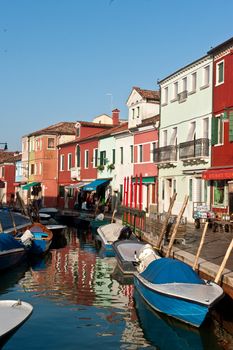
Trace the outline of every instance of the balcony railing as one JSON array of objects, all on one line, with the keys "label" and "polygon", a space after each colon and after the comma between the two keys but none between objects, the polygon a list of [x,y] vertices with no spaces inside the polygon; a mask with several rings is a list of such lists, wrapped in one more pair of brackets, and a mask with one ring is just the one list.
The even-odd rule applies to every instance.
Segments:
[{"label": "balcony railing", "polygon": [[166,146],[158,148],[154,150],[154,162],[157,163],[169,163],[177,161],[177,146],[175,145],[168,145],[170,146]]},{"label": "balcony railing", "polygon": [[192,158],[197,158],[208,157],[209,155],[209,139],[204,138],[200,138],[200,139],[184,142],[179,144],[179,158],[182,160],[186,160]]}]

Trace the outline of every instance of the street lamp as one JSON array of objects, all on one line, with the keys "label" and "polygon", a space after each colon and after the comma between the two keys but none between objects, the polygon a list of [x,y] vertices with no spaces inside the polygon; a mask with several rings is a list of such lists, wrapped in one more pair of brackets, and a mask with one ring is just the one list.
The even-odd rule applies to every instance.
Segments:
[{"label": "street lamp", "polygon": [[7,142],[3,142],[5,143],[0,143],[0,145],[4,145],[4,146],[3,150],[7,150],[8,149]]}]

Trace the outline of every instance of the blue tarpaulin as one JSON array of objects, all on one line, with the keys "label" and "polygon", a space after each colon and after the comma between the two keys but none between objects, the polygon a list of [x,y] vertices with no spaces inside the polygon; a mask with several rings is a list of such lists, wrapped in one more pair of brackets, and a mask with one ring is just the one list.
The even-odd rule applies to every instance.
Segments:
[{"label": "blue tarpaulin", "polygon": [[92,182],[86,185],[82,188],[82,190],[89,191],[96,191],[97,187],[103,186],[108,184],[110,180],[108,179],[97,179]]},{"label": "blue tarpaulin", "polygon": [[180,261],[174,259],[168,258],[161,258],[151,262],[144,272],[140,274],[148,281],[155,284],[176,283],[204,284],[205,283],[190,266]]}]

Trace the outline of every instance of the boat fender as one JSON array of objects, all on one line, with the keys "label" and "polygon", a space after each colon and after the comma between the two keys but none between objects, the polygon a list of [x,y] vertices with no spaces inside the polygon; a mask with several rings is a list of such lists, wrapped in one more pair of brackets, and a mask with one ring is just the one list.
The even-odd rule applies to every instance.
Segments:
[{"label": "boat fender", "polygon": [[132,233],[132,231],[130,227],[128,226],[124,226],[121,230],[119,235],[118,240],[122,240],[129,239]]},{"label": "boat fender", "polygon": [[34,236],[28,228],[23,234],[21,237],[21,241],[25,247],[30,247],[32,244],[32,242],[34,238]]}]

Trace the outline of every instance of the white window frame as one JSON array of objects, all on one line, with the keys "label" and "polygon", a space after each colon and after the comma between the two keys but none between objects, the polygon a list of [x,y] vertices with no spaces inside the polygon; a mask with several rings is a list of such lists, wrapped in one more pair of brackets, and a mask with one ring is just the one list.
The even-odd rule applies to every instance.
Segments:
[{"label": "white window frame", "polygon": [[165,86],[162,90],[162,106],[164,106],[168,104],[168,85],[166,88]]},{"label": "white window frame", "polygon": [[143,146],[144,145],[140,144],[138,146],[138,163],[142,163],[143,161]]},{"label": "white window frame", "polygon": [[60,157],[60,171],[64,171],[64,165],[65,161],[64,163],[65,158],[64,154],[61,154]]},{"label": "white window frame", "polygon": [[[224,65],[225,67],[224,59],[216,63],[216,86],[220,85],[224,83],[224,77],[225,79],[224,72]],[[219,82],[219,67],[222,63],[223,65],[223,80]]]},{"label": "white window frame", "polygon": [[84,168],[87,169],[89,168],[89,150],[85,150],[84,155]]},{"label": "white window frame", "polygon": [[97,168],[98,164],[98,148],[94,148],[93,151],[93,168]]},{"label": "white window frame", "polygon": [[210,65],[207,65],[203,67],[202,85],[200,88],[200,89],[204,89],[210,86]]},{"label": "white window frame", "polygon": [[167,130],[163,130],[163,147],[166,147],[168,144],[168,131]]},{"label": "white window frame", "polygon": [[68,153],[68,159],[67,166],[67,170],[70,170],[72,167],[72,153]]},{"label": "white window frame", "polygon": [[197,72],[193,72],[191,75],[191,84],[189,94],[192,94],[196,92],[197,88]]},{"label": "white window frame", "polygon": [[172,128],[172,132],[170,140],[170,144],[168,145],[176,145],[177,137],[177,127],[173,127],[175,128]]},{"label": "white window frame", "polygon": [[173,97],[171,102],[174,102],[178,100],[178,91],[179,87],[178,85],[178,81],[177,81],[173,83]]}]

